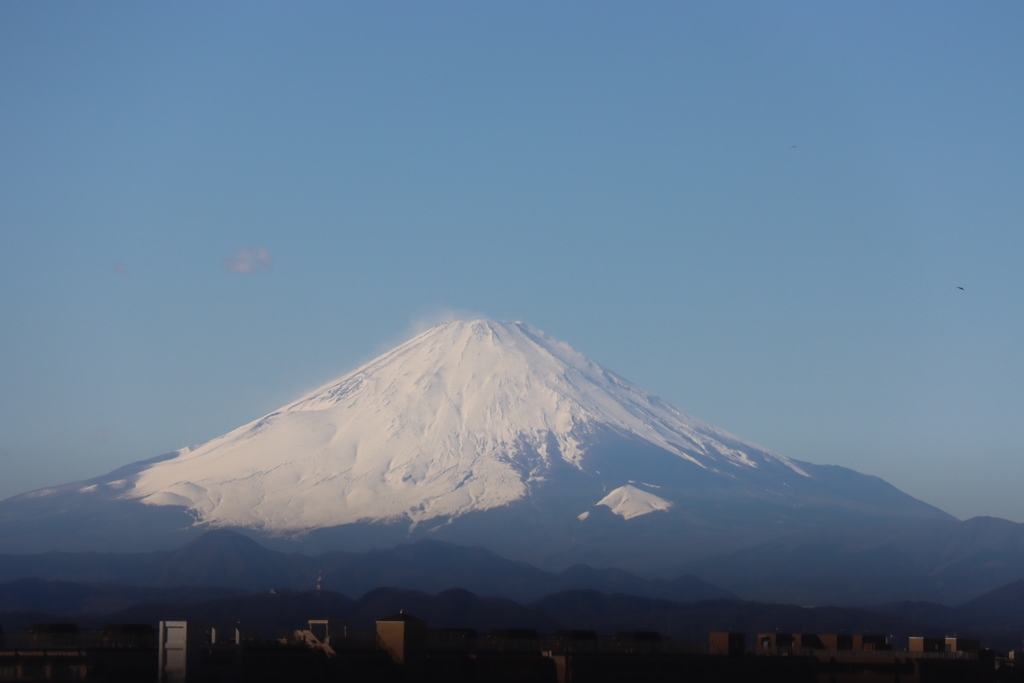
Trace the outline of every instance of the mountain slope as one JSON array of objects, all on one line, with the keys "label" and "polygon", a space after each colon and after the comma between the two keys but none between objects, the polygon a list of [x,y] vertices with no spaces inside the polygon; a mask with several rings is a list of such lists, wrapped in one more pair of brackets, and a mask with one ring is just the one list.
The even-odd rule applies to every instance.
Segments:
[{"label": "mountain slope", "polygon": [[[358,522],[403,519],[417,523],[498,507],[526,497],[532,485],[548,480],[561,467],[588,472],[587,450],[597,430],[611,431],[647,442],[698,468],[731,476],[733,469],[781,468],[790,476],[809,476],[790,460],[755,447],[680,412],[557,341],[525,325],[476,321],[443,324],[277,412],[141,472],[130,495],[152,505],[182,505],[194,510],[205,523],[260,529],[271,532],[294,532]],[[663,501],[650,509],[665,509],[672,504]]]},{"label": "mountain slope", "polygon": [[160,602],[184,604],[193,603],[239,594],[244,591],[219,587],[185,587],[159,588],[104,584],[77,583],[34,579],[22,579],[0,585],[0,612],[38,611],[56,615],[66,618],[81,614],[106,614],[137,604],[149,602]]},{"label": "mountain slope", "polygon": [[384,547],[412,539],[434,538],[481,547],[552,570],[583,562],[650,574],[674,573],[681,562],[746,547],[796,531],[840,525],[864,526],[899,519],[953,519],[941,511],[906,495],[881,480],[838,467],[799,462],[761,448],[685,414],[558,341],[524,324],[479,320],[444,323],[295,402],[212,441],[130,466],[92,481],[41,490],[0,502],[0,539],[10,551],[178,546],[202,530],[217,527],[246,529],[280,548],[307,552]]},{"label": "mountain slope", "polygon": [[931,520],[905,523],[892,522],[860,528],[807,530],[731,554],[686,563],[684,570],[713,578],[722,585],[750,599],[769,601],[792,601],[804,604],[870,605],[893,601],[927,601],[955,605],[1024,577],[1024,525],[996,518],[980,517],[964,521]]}]

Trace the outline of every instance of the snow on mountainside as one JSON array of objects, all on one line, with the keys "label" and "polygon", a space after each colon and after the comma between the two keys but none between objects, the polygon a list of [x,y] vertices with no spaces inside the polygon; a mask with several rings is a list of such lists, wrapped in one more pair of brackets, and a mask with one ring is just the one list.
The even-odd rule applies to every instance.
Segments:
[{"label": "snow on mountainside", "polygon": [[[664,511],[672,508],[672,503],[653,494],[630,485],[626,485],[615,489],[596,504],[608,507],[615,514],[620,516],[627,520],[657,511]],[[584,521],[589,515],[589,510],[577,517]]]},{"label": "snow on mountainside", "polygon": [[[455,518],[470,512],[494,509],[522,499],[560,467],[590,473],[589,448],[598,433],[611,433],[655,446],[706,472],[730,479],[769,465],[797,478],[810,476],[797,463],[746,442],[683,413],[538,330],[524,324],[476,320],[443,323],[284,408],[200,446],[188,448],[143,470],[125,495],[152,506],[184,506],[209,525],[245,527],[271,533],[291,533],[364,521],[409,520],[413,526],[433,518]],[[590,505],[605,505],[625,519],[668,508],[672,503],[621,481],[607,484],[620,487]]]}]

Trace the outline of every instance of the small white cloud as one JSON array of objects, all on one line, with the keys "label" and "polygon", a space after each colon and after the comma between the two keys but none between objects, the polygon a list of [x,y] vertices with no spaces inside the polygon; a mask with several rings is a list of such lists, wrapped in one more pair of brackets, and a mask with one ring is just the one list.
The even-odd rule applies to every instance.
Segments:
[{"label": "small white cloud", "polygon": [[244,247],[240,248],[231,256],[222,260],[222,262],[228,271],[235,273],[251,273],[259,270],[271,268],[271,262],[268,250],[264,246],[256,248]]}]

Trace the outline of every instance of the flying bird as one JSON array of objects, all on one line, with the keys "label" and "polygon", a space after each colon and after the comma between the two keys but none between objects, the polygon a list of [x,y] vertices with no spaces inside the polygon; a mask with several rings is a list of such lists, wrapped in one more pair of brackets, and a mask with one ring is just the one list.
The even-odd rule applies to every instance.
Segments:
[{"label": "flying bird", "polygon": [[961,286],[957,286],[958,289],[962,291],[966,291],[963,289],[965,288]]}]

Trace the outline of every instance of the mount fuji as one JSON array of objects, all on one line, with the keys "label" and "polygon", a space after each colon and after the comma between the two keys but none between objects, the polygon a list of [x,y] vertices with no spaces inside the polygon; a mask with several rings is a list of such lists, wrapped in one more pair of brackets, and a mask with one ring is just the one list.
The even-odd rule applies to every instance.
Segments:
[{"label": "mount fuji", "polygon": [[443,323],[289,405],[211,441],[134,464],[95,479],[31,492],[0,502],[0,541],[9,553],[54,550],[138,550],[173,547],[209,528],[233,528],[277,547],[311,551],[380,547],[423,537],[486,547],[503,555],[551,569],[581,562],[659,574],[694,559],[743,548],[803,529],[953,517],[903,493],[880,479],[840,467],[815,465],[775,454],[684,413],[526,323],[474,320]]}]

